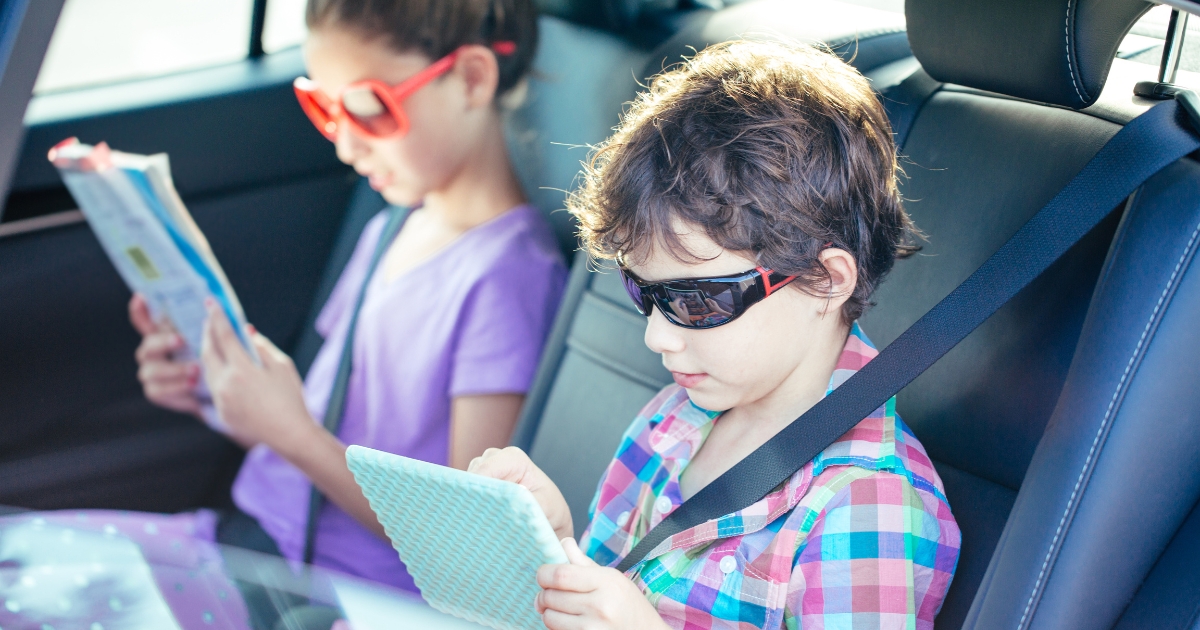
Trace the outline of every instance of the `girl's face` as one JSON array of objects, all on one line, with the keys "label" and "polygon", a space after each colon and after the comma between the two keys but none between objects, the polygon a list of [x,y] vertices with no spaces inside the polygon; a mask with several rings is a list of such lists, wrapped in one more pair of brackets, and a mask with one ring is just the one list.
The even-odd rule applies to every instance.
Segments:
[{"label": "girl's face", "polygon": [[[740,317],[724,325],[708,329],[686,329],[670,323],[655,306],[649,318],[644,341],[650,349],[661,354],[665,366],[697,406],[720,412],[757,403],[782,390],[817,391],[822,395],[833,367],[828,358],[841,352],[848,331],[840,315],[847,286],[853,289],[854,273],[853,257],[841,250],[827,249],[821,256],[834,279],[833,297],[813,297],[793,284],[750,307]],[[729,276],[753,269],[758,265],[751,257],[724,250],[701,232],[679,230],[683,245],[703,262],[681,263],[661,248],[653,249],[644,261],[627,265],[634,274],[648,282],[687,278]]]},{"label": "girl's face", "polygon": [[[453,69],[423,87],[401,103],[410,122],[408,133],[398,138],[376,139],[358,135],[346,125],[339,125],[336,146],[338,158],[369,179],[370,185],[394,205],[414,205],[432,191],[444,189],[462,168],[494,112],[490,106],[495,89],[495,76],[489,77],[487,63],[491,54],[481,47],[469,47],[459,57]],[[396,52],[381,39],[365,39],[352,30],[335,26],[325,26],[311,31],[305,44],[305,56],[309,77],[331,98],[336,97],[344,87],[357,81],[371,78],[393,86],[414,75],[434,61],[420,54]]]}]

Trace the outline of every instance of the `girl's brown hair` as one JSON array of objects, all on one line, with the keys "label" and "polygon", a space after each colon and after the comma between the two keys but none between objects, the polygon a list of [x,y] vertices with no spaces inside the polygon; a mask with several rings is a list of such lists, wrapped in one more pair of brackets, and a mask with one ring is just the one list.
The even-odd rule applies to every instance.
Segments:
[{"label": "girl's brown hair", "polygon": [[578,220],[584,247],[594,258],[638,260],[658,245],[683,262],[699,260],[683,246],[675,230],[675,221],[701,230],[723,249],[750,254],[762,265],[797,278],[798,287],[815,296],[826,296],[830,279],[818,256],[828,246],[851,252],[858,264],[858,283],[842,309],[847,323],[862,315],[874,290],[897,258],[915,253],[915,228],[902,207],[897,181],[896,152],[887,116],[865,77],[826,49],[774,42],[736,41],[709,47],[678,67],[657,76],[632,105],[615,134],[597,148],[585,169],[582,186],[568,203]]},{"label": "girl's brown hair", "polygon": [[348,28],[370,38],[381,38],[398,52],[418,52],[433,60],[443,57],[462,45],[477,44],[488,46],[497,42],[512,42],[517,45],[512,54],[498,55],[499,73],[497,95],[503,95],[517,86],[530,69],[535,54],[538,37],[536,10],[531,0],[307,0],[306,23],[310,30],[328,26]]}]

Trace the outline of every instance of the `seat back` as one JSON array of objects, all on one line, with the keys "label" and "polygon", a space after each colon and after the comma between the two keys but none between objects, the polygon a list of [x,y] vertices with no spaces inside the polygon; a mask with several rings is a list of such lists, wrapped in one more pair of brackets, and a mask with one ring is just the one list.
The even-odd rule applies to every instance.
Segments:
[{"label": "seat back", "polygon": [[[1180,218],[1183,207],[1147,192],[1161,187],[1181,193],[1194,185],[1194,163],[1171,166],[1172,177],[1155,179],[958,347],[901,393],[897,408],[925,444],[944,481],[950,503],[963,532],[963,550],[953,586],[937,622],[939,627],[1109,628],[1195,500],[1196,484],[1190,480],[1163,481],[1175,496],[1162,500],[1139,497],[1131,480],[1163,467],[1146,447],[1156,440],[1140,409],[1116,406],[1113,393],[1140,379],[1144,387],[1165,377],[1165,363],[1131,374],[1130,360],[1161,335],[1142,336],[1158,304],[1182,318],[1190,306],[1163,301],[1188,240],[1164,240],[1161,252],[1129,245]],[[951,85],[930,97],[918,114],[904,146],[908,209],[929,238],[922,255],[900,263],[876,296],[879,305],[863,321],[878,343],[887,343],[954,287],[1058,191],[1123,124],[1151,104],[1131,99],[1132,82],[1106,83],[1116,46],[1147,5],[1140,2],[1057,2],[1052,0],[968,5],[947,0],[910,0],[907,5],[910,44],[925,70],[933,77],[1005,94]],[[1159,520],[1155,525],[1117,533],[1109,512],[1116,496]],[[1176,405],[1196,395],[1163,382],[1157,396]],[[1197,430],[1176,426],[1172,434],[1191,444]],[[1110,552],[1119,544],[1130,552],[1117,557]]]},{"label": "seat back", "polygon": [[564,210],[566,192],[570,190],[590,145],[603,141],[618,122],[622,104],[632,99],[637,89],[637,73],[645,65],[648,52],[639,46],[610,32],[545,14],[539,21],[539,46],[524,102],[508,116],[507,132],[510,154],[529,199],[546,214],[554,228],[564,252],[570,255],[576,248],[574,223]]},{"label": "seat back", "polygon": [[[1119,218],[1117,212],[967,338],[898,395],[897,410],[928,450],[944,483],[948,500],[962,532],[962,549],[953,585],[937,621],[940,628],[960,627],[985,572],[1031,458],[1063,387],[1092,293]],[[951,87],[932,94],[917,116],[905,144],[902,193],[914,222],[927,236],[919,255],[900,261],[873,297],[876,304],[862,319],[863,329],[883,348],[958,285],[1069,181],[1119,126],[1084,114]],[[1050,135],[1060,140],[1048,145],[1042,140]]]}]

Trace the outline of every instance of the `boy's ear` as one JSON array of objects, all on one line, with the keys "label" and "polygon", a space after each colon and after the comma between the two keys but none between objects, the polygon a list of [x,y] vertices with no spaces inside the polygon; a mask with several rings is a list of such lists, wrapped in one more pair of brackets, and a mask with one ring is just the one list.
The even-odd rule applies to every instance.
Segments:
[{"label": "boy's ear", "polygon": [[497,61],[494,53],[486,47],[478,45],[471,45],[463,48],[458,57],[455,66],[455,70],[463,79],[466,89],[467,102],[473,108],[491,105],[495,97],[499,78],[499,70]]},{"label": "boy's ear", "polygon": [[838,311],[853,293],[857,284],[857,262],[853,255],[842,249],[830,247],[824,250],[819,254],[819,259],[829,274],[830,284],[828,288],[830,302],[829,311]]}]

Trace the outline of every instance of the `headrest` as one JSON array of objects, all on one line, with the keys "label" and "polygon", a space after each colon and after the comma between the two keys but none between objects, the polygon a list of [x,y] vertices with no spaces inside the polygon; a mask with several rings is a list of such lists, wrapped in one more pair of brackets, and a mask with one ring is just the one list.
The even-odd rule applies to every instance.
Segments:
[{"label": "headrest", "polygon": [[643,76],[647,78],[715,43],[738,39],[783,39],[827,45],[862,72],[867,72],[883,64],[910,56],[903,17],[895,13],[831,0],[756,0],[732,5],[718,11],[698,12],[678,23],[682,25],[674,36],[654,50]]},{"label": "headrest", "polygon": [[650,9],[672,9],[678,4],[678,0],[534,0],[539,12],[569,21],[619,32],[634,25],[643,11]]},{"label": "headrest", "polygon": [[942,82],[958,84],[1026,99],[1079,108],[1087,107],[1098,99],[1120,43],[1134,22],[1153,5],[1142,0],[907,0],[905,4],[909,41],[913,52],[928,74]]}]

